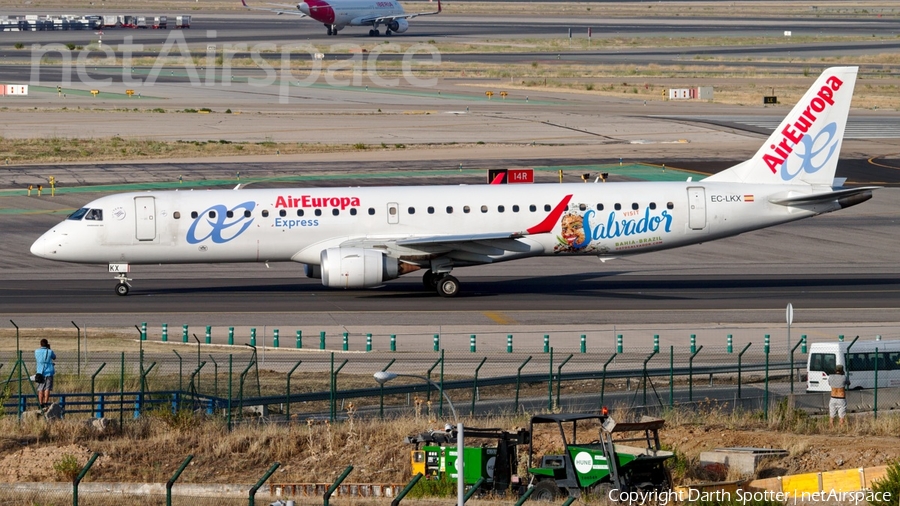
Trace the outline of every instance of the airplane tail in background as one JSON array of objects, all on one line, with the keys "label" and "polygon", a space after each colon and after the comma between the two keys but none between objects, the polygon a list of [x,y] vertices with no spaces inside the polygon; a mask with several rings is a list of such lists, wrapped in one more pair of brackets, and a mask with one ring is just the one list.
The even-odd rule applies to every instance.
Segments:
[{"label": "airplane tail in background", "polygon": [[858,70],[858,67],[834,67],[825,70],[763,145],[751,159],[704,179],[708,181],[753,183],[792,184],[832,186]]}]

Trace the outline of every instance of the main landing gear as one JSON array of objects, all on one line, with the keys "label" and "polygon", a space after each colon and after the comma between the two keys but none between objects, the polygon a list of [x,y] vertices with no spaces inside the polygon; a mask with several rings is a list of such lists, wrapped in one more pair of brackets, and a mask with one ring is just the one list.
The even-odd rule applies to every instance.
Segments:
[{"label": "main landing gear", "polygon": [[116,294],[120,296],[125,296],[129,294],[131,284],[129,282],[132,280],[126,276],[127,275],[123,273],[113,278],[118,280],[118,284],[116,285],[115,290]]},{"label": "main landing gear", "polygon": [[339,30],[336,26],[337,25],[332,25],[326,24],[327,31],[327,35],[329,36],[333,36],[337,35]]},{"label": "main landing gear", "polygon": [[423,274],[423,283],[425,287],[436,290],[438,294],[443,297],[454,297],[458,295],[460,290],[460,285],[458,279],[448,273],[433,273],[430,269]]},{"label": "main landing gear", "polygon": [[378,36],[380,35],[380,31],[377,29],[370,29],[369,34],[369,36]]}]

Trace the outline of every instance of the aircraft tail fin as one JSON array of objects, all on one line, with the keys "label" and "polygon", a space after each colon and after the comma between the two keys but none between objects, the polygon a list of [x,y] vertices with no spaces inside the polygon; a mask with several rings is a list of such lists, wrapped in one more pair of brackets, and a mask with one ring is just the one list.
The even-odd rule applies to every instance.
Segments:
[{"label": "aircraft tail fin", "polygon": [[832,185],[834,178],[857,75],[858,67],[833,67],[825,70],[751,159],[705,179],[709,181],[814,185]]}]

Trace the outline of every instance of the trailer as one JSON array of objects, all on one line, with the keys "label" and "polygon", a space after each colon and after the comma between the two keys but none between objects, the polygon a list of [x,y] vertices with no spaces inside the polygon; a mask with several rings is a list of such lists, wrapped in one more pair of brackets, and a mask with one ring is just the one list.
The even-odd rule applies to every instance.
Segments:
[{"label": "trailer", "polygon": [[102,15],[102,28],[121,28],[123,24],[123,16],[117,15]]},{"label": "trailer", "polygon": [[154,17],[152,28],[155,29],[167,29],[167,16],[158,16]]},{"label": "trailer", "polygon": [[137,16],[136,19],[134,28],[144,29],[148,28],[147,18],[144,16]]},{"label": "trailer", "polygon": [[176,15],[176,20],[175,29],[189,29],[191,24],[191,15]]}]

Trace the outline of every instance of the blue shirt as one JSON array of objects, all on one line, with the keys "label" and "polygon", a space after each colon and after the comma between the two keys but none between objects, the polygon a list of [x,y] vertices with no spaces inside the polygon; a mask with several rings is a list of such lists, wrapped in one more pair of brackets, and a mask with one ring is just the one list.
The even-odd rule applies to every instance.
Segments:
[{"label": "blue shirt", "polygon": [[36,368],[35,372],[47,376],[54,376],[55,372],[55,369],[53,361],[57,358],[55,354],[51,349],[42,347],[36,350],[35,349]]}]

